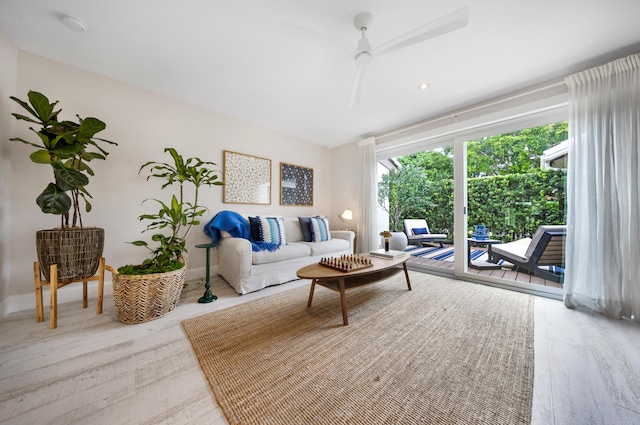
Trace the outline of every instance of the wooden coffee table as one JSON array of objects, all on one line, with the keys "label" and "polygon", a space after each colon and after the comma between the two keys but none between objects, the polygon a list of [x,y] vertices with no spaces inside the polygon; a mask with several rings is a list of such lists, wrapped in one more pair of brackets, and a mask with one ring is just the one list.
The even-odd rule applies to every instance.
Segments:
[{"label": "wooden coffee table", "polygon": [[393,259],[376,258],[367,254],[362,254],[362,256],[370,258],[374,266],[350,272],[345,272],[326,267],[319,264],[312,264],[302,268],[297,271],[297,276],[303,279],[311,279],[312,281],[307,307],[311,307],[315,286],[317,284],[334,291],[340,292],[343,321],[344,326],[348,325],[345,290],[355,288],[364,285],[381,281],[394,275],[404,270],[408,289],[411,290],[410,280],[406,265],[406,262],[409,258],[409,253]]}]

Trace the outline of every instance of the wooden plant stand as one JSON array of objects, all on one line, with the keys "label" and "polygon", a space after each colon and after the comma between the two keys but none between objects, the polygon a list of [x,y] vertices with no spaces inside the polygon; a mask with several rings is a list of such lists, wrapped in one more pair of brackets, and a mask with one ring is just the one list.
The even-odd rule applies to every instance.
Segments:
[{"label": "wooden plant stand", "polygon": [[54,330],[57,326],[57,289],[78,281],[83,283],[83,308],[88,308],[88,281],[98,281],[98,292],[97,299],[96,314],[102,314],[104,283],[105,259],[101,258],[99,262],[98,274],[94,276],[86,278],[82,280],[62,282],[58,282],[57,275],[57,265],[53,263],[50,267],[49,274],[51,281],[43,280],[41,270],[38,262],[34,262],[34,276],[36,303],[36,314],[37,322],[44,321],[43,294],[42,289],[43,285],[50,284],[50,328]]}]

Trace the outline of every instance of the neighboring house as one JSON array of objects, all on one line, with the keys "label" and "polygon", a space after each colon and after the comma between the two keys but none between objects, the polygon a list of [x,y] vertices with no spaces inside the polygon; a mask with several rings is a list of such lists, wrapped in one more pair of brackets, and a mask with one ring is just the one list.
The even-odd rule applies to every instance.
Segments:
[{"label": "neighboring house", "polygon": [[544,170],[547,169],[564,169],[567,167],[568,147],[568,141],[565,140],[557,145],[544,151],[540,158],[540,168]]}]

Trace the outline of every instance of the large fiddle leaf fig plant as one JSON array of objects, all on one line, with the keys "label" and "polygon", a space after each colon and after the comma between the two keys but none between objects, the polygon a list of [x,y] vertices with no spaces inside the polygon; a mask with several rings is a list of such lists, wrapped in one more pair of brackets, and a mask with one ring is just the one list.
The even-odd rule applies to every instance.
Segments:
[{"label": "large fiddle leaf fig plant", "polygon": [[30,127],[40,140],[36,143],[17,137],[9,140],[27,144],[38,149],[29,156],[34,163],[49,165],[52,169],[54,181],[49,183],[36,200],[43,213],[61,215],[61,228],[82,227],[80,199],[84,201],[86,213],[91,210],[90,195],[86,188],[89,182],[89,176],[95,175],[88,163],[95,159],[105,160],[108,153],[97,144],[101,142],[117,145],[117,143],[94,137],[106,128],[106,123],[94,117],[82,118],[76,114],[78,122],[57,119],[62,109],[55,110],[58,101],[51,103],[44,94],[34,91],[28,91],[28,103],[12,96],[10,98],[24,108],[31,116],[11,113],[16,119],[39,125],[38,129]]}]

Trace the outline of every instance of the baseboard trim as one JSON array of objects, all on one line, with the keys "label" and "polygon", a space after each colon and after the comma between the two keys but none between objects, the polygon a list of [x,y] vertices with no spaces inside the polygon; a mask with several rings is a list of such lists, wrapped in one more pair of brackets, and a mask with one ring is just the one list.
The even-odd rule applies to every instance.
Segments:
[{"label": "baseboard trim", "polygon": [[[35,294],[33,292],[23,294],[13,295],[0,302],[0,318],[3,318],[10,314],[27,310],[33,310],[35,319]],[[58,304],[75,301],[82,298],[82,287],[81,282],[77,282],[58,289]],[[188,268],[186,278],[187,282],[200,280],[206,282],[206,266],[194,268]],[[105,272],[104,294],[112,294],[112,286],[111,273]],[[88,289],[88,298],[97,298],[97,282],[89,282]],[[45,308],[49,308],[50,293],[48,284],[43,287],[43,299]],[[211,266],[210,274],[212,279],[217,276],[217,266]]]}]

